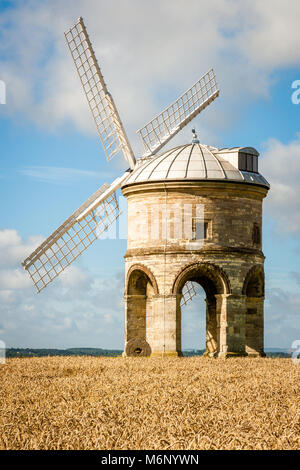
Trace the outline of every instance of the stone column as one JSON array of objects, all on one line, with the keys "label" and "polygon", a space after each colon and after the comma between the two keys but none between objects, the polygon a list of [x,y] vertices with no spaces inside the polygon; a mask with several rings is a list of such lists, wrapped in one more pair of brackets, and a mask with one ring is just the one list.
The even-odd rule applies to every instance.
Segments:
[{"label": "stone column", "polygon": [[226,355],[228,349],[227,340],[227,316],[226,299],[226,295],[221,294],[215,295],[216,301],[216,326],[217,348],[217,356]]},{"label": "stone column", "polygon": [[177,322],[177,295],[156,295],[152,297],[151,322],[151,327],[147,334],[147,339],[152,351],[152,356],[179,356],[181,351],[177,351],[177,341],[178,337],[177,330],[178,327]]},{"label": "stone column", "polygon": [[154,325],[153,305],[153,296],[149,297],[147,295],[146,302],[146,340],[149,344],[152,342]]},{"label": "stone column", "polygon": [[247,297],[246,300],[246,351],[249,356],[254,357],[260,356],[265,357],[264,348],[264,297]]},{"label": "stone column", "polygon": [[206,298],[205,303],[206,301],[206,348],[205,355],[212,357],[218,352],[218,331],[217,324],[216,299],[210,299]]},{"label": "stone column", "polygon": [[141,338],[146,339],[146,295],[126,295],[125,298],[125,343],[130,340],[137,337]]},{"label": "stone column", "polygon": [[218,348],[218,357],[243,356],[247,355],[245,350],[246,336],[246,326],[245,322],[246,318],[246,297],[242,295],[226,294],[219,294],[215,296],[216,298],[217,326]]},{"label": "stone column", "polygon": [[182,349],[182,319],[181,306],[181,302],[183,295],[181,294],[177,294],[176,297],[176,349],[178,356],[183,356]]}]

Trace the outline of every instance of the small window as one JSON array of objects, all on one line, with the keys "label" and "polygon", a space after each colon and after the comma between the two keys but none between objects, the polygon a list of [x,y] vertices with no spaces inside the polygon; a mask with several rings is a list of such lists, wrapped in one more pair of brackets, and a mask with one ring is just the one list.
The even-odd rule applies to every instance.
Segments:
[{"label": "small window", "polygon": [[239,156],[239,169],[245,171],[247,170],[247,161],[246,154],[244,153],[240,153]]},{"label": "small window", "polygon": [[258,172],[258,162],[257,158],[258,158],[256,155],[248,154],[242,152],[240,153],[239,154],[239,169],[243,171],[256,172]]},{"label": "small window", "polygon": [[207,239],[208,235],[209,223],[204,221],[203,220],[193,216],[192,221],[192,240],[196,240]]},{"label": "small window", "polygon": [[208,237],[208,229],[209,225],[208,222],[204,222],[204,239],[207,239]]},{"label": "small window", "polygon": [[256,172],[257,174],[258,170],[258,158],[259,157],[255,156],[253,158],[253,172]]},{"label": "small window", "polygon": [[247,311],[247,315],[253,315],[257,314],[257,308],[248,308]]},{"label": "small window", "polygon": [[253,156],[249,154],[247,154],[247,171],[252,172],[253,170]]}]

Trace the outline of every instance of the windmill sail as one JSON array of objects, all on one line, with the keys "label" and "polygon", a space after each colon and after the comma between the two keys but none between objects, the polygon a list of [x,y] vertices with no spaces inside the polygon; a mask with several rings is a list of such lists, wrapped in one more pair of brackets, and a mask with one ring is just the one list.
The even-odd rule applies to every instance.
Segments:
[{"label": "windmill sail", "polygon": [[143,142],[145,149],[144,157],[149,156],[157,152],[175,135],[197,115],[219,96],[219,92],[216,81],[215,75],[212,68],[172,104],[148,123],[147,125],[137,131]]},{"label": "windmill sail", "polygon": [[190,301],[191,301],[193,297],[197,295],[197,293],[193,282],[191,281],[187,281],[182,291],[181,306],[181,307],[185,305]]},{"label": "windmill sail", "polygon": [[69,30],[65,34],[66,39],[86,96],[91,111],[108,161],[117,153],[122,150],[124,156],[133,170],[136,161],[121,120],[113,99],[108,90],[96,58],[82,18],[79,18],[77,23]]},{"label": "windmill sail", "polygon": [[120,213],[115,191],[120,187],[122,183],[128,176],[130,172],[126,172],[123,176],[118,178],[110,185],[106,183],[102,186],[83,204],[25,260],[22,264],[29,274],[39,293],[45,287],[68,266],[84,251],[119,217]]}]

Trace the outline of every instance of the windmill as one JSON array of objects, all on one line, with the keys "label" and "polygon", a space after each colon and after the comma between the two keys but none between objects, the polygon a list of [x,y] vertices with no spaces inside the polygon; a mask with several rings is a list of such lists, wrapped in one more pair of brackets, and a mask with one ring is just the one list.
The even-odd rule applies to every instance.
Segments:
[{"label": "windmill", "polygon": [[[115,155],[121,151],[130,168],[110,184],[105,183],[65,221],[35,250],[23,261],[22,265],[29,274],[39,293],[43,289],[64,270],[100,236],[120,215],[116,194],[117,189],[121,187],[137,165],[136,160],[112,96],[108,90],[93,50],[83,19],[79,18],[76,24],[65,33],[65,37],[74,62],[108,161]],[[218,97],[219,93],[213,69],[211,69],[173,103],[142,128],[137,131],[143,142],[145,151],[143,157],[151,158],[174,136],[196,116]]]}]

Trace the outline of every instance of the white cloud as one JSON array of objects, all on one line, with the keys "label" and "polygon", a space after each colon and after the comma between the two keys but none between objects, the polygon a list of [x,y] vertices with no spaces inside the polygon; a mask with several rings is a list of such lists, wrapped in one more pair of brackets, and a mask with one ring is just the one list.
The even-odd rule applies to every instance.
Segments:
[{"label": "white cloud", "polygon": [[269,289],[266,294],[265,313],[265,342],[266,347],[284,347],[289,348],[294,340],[300,338],[300,326],[299,321],[300,301],[300,297],[299,293],[296,294],[284,289],[277,288],[275,289]]},{"label": "white cloud", "polygon": [[17,232],[18,231],[10,229],[0,230],[0,246],[4,247],[13,246],[21,243],[21,238]]},{"label": "white cloud", "polygon": [[220,127],[228,125],[230,116],[238,119],[243,106],[254,97],[267,97],[273,71],[284,66],[299,65],[300,50],[296,45],[298,41],[298,22],[300,7],[298,0],[290,0],[288,6],[280,0],[245,0],[239,3],[231,0],[188,1],[183,0],[142,2],[138,0],[117,0],[110,2],[87,0],[46,1],[41,3],[28,0],[17,4],[14,9],[3,12],[0,20],[1,44],[1,77],[7,84],[7,105],[0,111],[14,113],[23,112],[33,121],[49,130],[71,123],[83,132],[96,132],[62,33],[71,26],[79,15],[83,15],[107,83],[114,96],[132,141],[136,142],[135,131],[191,84],[211,66],[215,67],[223,98],[205,111],[205,123],[201,116],[196,125],[203,140],[207,137],[216,139],[214,135]]},{"label": "white cloud", "polygon": [[300,273],[298,272],[292,272],[290,273],[292,278],[296,281],[297,284],[300,284]]},{"label": "white cloud", "polygon": [[58,278],[62,286],[69,287],[73,287],[80,286],[82,287],[85,282],[89,280],[90,282],[88,275],[82,271],[79,267],[72,265],[60,274],[59,278]]},{"label": "white cloud", "polygon": [[0,231],[0,266],[9,266],[17,264],[20,265],[23,260],[33,251],[36,249],[43,240],[41,236],[33,236],[29,237],[27,241],[23,241],[17,231],[13,229],[4,229]]},{"label": "white cloud", "polygon": [[300,182],[299,178],[300,172],[300,134],[296,139],[290,143],[284,144],[276,139],[270,139],[266,142],[259,168],[260,172],[267,178],[271,185],[271,190],[264,203],[265,210],[275,221],[278,233],[300,236],[300,207],[299,203],[300,197]]},{"label": "white cloud", "polygon": [[42,166],[30,166],[22,169],[20,171],[23,175],[27,176],[41,182],[47,183],[58,184],[75,183],[74,182],[80,181],[84,178],[97,178],[99,179],[105,177],[102,172],[83,170],[71,168],[56,167]]},{"label": "white cloud", "polygon": [[246,9],[250,7],[250,14],[248,20],[248,27],[240,37],[239,45],[242,54],[246,56],[251,63],[259,65],[264,68],[284,67],[298,64],[299,60],[299,48],[295,46],[299,41],[298,28],[299,2],[295,1],[284,3],[280,0],[269,0],[262,2],[258,1],[246,3],[244,12],[247,16]]},{"label": "white cloud", "polygon": [[16,269],[5,270],[1,270],[0,273],[0,283],[1,289],[22,289],[30,286],[31,285],[29,277],[27,276],[25,272],[20,269],[14,268]]},{"label": "white cloud", "polygon": [[2,305],[11,303],[12,301],[13,303],[13,291],[11,290],[7,290],[3,289],[3,291],[1,288],[0,293],[0,299],[2,303]]},{"label": "white cloud", "polygon": [[26,272],[21,268],[20,264],[25,254],[35,246],[31,240],[40,241],[40,237],[30,237],[28,242],[22,240],[17,230],[0,230],[0,324],[1,340],[5,341],[8,347],[60,347],[85,346],[109,348],[123,348],[123,318],[124,314],[123,293],[124,289],[122,275],[111,278],[102,279],[77,265],[71,265],[56,279],[39,294],[36,293],[34,286]]}]

